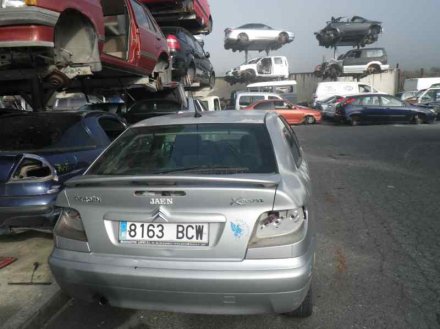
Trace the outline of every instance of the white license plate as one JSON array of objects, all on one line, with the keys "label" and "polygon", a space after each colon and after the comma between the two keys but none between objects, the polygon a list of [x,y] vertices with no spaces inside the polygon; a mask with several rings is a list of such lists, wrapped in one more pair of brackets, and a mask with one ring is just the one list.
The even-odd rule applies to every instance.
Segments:
[{"label": "white license plate", "polygon": [[120,221],[119,228],[119,242],[124,243],[155,244],[162,245],[185,245],[190,246],[192,245],[205,246],[209,245],[209,224],[191,223],[187,223],[183,224],[179,223],[147,223]]}]

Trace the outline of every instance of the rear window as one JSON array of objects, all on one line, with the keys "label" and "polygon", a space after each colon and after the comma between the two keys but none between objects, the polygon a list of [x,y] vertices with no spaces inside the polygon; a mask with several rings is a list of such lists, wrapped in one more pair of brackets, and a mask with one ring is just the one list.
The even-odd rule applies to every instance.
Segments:
[{"label": "rear window", "polygon": [[34,113],[27,115],[13,115],[2,116],[0,123],[0,151],[44,151],[74,149],[95,146],[94,140],[87,132],[82,124],[80,115],[71,115],[66,113],[57,115],[39,115]]},{"label": "rear window", "polygon": [[89,170],[87,174],[96,175],[133,175],[172,174],[180,172],[191,172],[199,174],[219,174],[258,173],[277,173],[277,168],[272,144],[267,130],[264,125],[248,124],[203,124],[201,125],[184,125],[153,127],[138,127],[129,129],[105,152]]}]

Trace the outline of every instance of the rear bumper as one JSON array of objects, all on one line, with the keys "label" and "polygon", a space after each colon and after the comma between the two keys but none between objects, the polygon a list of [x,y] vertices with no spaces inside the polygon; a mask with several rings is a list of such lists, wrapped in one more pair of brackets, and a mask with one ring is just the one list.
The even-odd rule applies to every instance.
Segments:
[{"label": "rear bumper", "polygon": [[60,14],[57,12],[33,6],[28,7],[14,8],[4,8],[0,9],[0,26],[6,26],[35,25],[41,25],[53,27],[55,26],[58,20]]},{"label": "rear bumper", "polygon": [[[32,229],[51,231],[59,215],[59,209],[54,206],[56,195],[49,195],[47,196],[27,197],[5,198],[0,198],[0,235]],[[4,206],[6,203],[14,206]]]},{"label": "rear bumper", "polygon": [[33,6],[17,8],[6,8],[0,9],[0,48],[27,47],[54,47],[54,29],[59,17],[59,13],[54,11],[49,10]]},{"label": "rear bumper", "polygon": [[56,280],[62,289],[73,297],[90,301],[94,299],[103,299],[113,306],[128,308],[157,310],[189,313],[224,314],[284,313],[296,309],[304,300],[310,285],[314,259],[314,242],[311,242],[307,252],[300,257],[283,259],[244,260],[240,262],[214,262],[150,261],[144,263],[135,259],[131,260],[133,266],[127,266],[127,258],[120,262],[113,257],[55,249],[49,259],[50,266]]}]

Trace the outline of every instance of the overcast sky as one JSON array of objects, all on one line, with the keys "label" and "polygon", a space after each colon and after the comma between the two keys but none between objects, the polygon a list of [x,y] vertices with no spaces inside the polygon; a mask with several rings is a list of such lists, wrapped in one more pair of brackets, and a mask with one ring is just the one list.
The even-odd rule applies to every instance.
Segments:
[{"label": "overcast sky", "polygon": [[[214,29],[212,33],[205,37],[205,49],[211,53],[211,59],[218,76],[222,76],[228,69],[238,65],[244,61],[244,54],[224,49],[224,29],[228,27],[235,27],[248,23],[263,23],[273,27],[295,32],[295,41],[272,53],[287,56],[291,72],[311,72],[322,60],[323,56],[332,57],[333,51],[319,46],[313,33],[323,28],[331,16],[346,16],[351,18],[355,14],[366,18],[383,22],[384,33],[380,35],[379,40],[374,46],[387,48],[389,62],[393,67],[397,62],[404,69],[430,68],[434,66],[440,66],[440,0],[287,0],[210,0],[210,4],[214,22]],[[352,47],[338,47],[338,53],[348,51]],[[258,56],[259,52],[250,52],[249,58]]]}]

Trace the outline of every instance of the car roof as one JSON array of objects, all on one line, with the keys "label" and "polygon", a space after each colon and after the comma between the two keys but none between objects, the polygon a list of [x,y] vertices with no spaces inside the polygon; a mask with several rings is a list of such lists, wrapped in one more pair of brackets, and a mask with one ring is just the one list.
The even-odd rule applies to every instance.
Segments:
[{"label": "car roof", "polygon": [[195,117],[193,113],[176,114],[156,117],[142,121],[133,125],[132,127],[166,126],[171,125],[207,124],[221,123],[228,124],[242,123],[257,124],[263,124],[267,116],[277,114],[273,113],[254,111],[212,111],[210,112],[205,112],[199,117]]},{"label": "car roof", "polygon": [[[297,81],[295,80],[284,80],[280,81],[272,81],[260,82],[249,84],[246,87],[248,88],[266,86],[276,86],[293,85],[297,85]],[[282,56],[276,56],[279,57],[284,57]]]},{"label": "car roof", "polygon": [[242,91],[241,91],[240,91],[236,93],[236,97],[245,95],[246,96],[279,96],[279,95],[275,93],[261,92]]}]

